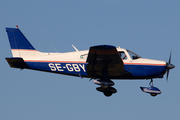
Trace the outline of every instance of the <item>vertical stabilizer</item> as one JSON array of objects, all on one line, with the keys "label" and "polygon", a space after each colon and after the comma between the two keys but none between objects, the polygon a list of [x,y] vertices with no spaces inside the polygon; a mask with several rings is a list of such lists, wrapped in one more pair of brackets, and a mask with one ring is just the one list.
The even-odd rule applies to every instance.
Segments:
[{"label": "vertical stabilizer", "polygon": [[8,36],[11,49],[13,56],[14,57],[21,57],[26,54],[26,55],[31,54],[31,56],[34,52],[38,52],[37,51],[31,44],[19,29],[18,27],[16,28],[6,28],[6,31]]}]

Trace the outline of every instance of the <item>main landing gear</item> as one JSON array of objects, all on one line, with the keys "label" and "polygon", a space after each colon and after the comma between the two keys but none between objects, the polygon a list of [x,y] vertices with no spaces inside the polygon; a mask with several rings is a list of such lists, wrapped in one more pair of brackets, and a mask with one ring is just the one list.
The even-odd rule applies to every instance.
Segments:
[{"label": "main landing gear", "polygon": [[153,79],[151,79],[150,84],[149,82],[150,87],[140,87],[140,88],[143,92],[148,93],[152,96],[154,97],[158,95],[159,94],[161,94],[161,92],[158,88],[153,86]]},{"label": "main landing gear", "polygon": [[98,80],[94,80],[93,82],[96,84],[101,86],[102,87],[97,87],[96,90],[100,92],[104,92],[102,93],[107,97],[109,97],[113,94],[117,92],[118,91],[114,88],[110,86],[113,86],[114,84],[114,82],[109,79],[102,79]]}]

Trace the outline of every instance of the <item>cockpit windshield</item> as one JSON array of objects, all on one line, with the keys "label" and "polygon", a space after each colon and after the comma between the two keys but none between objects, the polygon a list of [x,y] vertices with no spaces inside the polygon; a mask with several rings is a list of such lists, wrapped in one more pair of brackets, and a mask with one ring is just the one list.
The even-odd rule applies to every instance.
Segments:
[{"label": "cockpit windshield", "polygon": [[128,53],[132,60],[134,60],[142,57],[140,57],[140,56],[136,54],[129,50],[127,50]]}]

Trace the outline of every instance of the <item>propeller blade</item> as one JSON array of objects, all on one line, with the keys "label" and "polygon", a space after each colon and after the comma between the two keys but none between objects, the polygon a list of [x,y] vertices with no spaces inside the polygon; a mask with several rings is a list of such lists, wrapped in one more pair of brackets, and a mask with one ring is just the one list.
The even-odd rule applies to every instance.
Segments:
[{"label": "propeller blade", "polygon": [[168,82],[169,70],[174,68],[175,67],[172,63],[171,65],[171,60],[172,50],[171,50],[169,58],[169,61],[166,65],[167,76],[166,77],[166,82]]},{"label": "propeller blade", "polygon": [[171,57],[172,51],[170,52],[169,63],[171,63]]},{"label": "propeller blade", "polygon": [[169,70],[169,68],[167,68],[167,71],[166,82],[168,82]]}]

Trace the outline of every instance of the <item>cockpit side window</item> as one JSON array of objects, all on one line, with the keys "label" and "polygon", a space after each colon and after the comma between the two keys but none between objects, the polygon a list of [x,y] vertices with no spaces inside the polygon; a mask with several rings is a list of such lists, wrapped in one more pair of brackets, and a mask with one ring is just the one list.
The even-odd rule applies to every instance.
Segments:
[{"label": "cockpit side window", "polygon": [[126,60],[127,58],[126,54],[122,51],[120,51],[119,54],[122,60]]}]

